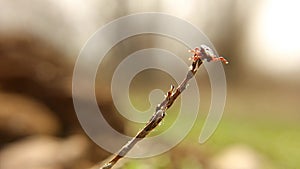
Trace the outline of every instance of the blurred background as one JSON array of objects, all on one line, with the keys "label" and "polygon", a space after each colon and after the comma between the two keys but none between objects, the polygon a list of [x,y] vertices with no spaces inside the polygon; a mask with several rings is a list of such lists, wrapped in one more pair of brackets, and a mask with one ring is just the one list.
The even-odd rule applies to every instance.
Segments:
[{"label": "blurred background", "polygon": [[[229,60],[230,64],[224,67],[226,74],[228,87],[227,101],[222,121],[213,136],[204,144],[198,144],[198,137],[210,104],[210,85],[205,68],[202,67],[196,77],[201,94],[200,114],[193,129],[184,141],[168,152],[154,158],[123,160],[122,168],[130,169],[139,168],[240,169],[293,169],[300,168],[300,124],[300,75],[300,19],[300,2],[292,0],[239,0],[156,0],[150,1],[118,0],[79,0],[45,1],[31,0],[26,1],[8,0],[0,0],[0,169],[70,169],[89,168],[110,155],[109,153],[101,149],[86,136],[77,120],[72,101],[72,72],[77,57],[84,44],[95,31],[105,24],[119,17],[140,12],[163,12],[186,20],[202,30],[212,42],[219,53]],[[143,125],[130,122],[120,116],[113,105],[110,90],[111,77],[118,64],[128,55],[138,50],[153,47],[167,49],[187,60],[189,55],[185,46],[179,42],[169,38],[156,35],[142,35],[129,38],[116,45],[107,55],[101,64],[96,83],[96,95],[102,112],[111,125],[120,132],[133,136]],[[148,94],[155,88],[159,88],[166,92],[171,84],[176,84],[168,74],[155,70],[147,70],[137,74],[130,87],[130,96],[137,109],[144,110],[149,107]],[[176,113],[180,106],[175,104],[166,117],[163,123],[153,134],[158,134],[168,128],[176,118]]]}]

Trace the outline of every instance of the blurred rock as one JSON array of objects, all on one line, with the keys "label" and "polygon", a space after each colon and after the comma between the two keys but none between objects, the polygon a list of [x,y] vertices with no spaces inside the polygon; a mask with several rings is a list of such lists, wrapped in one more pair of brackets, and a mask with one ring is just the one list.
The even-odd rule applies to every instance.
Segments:
[{"label": "blurred rock", "polygon": [[[9,34],[0,34],[0,52],[1,56],[0,69],[0,81],[7,80],[7,83],[14,79],[31,80],[39,84],[49,88],[60,88],[62,80],[67,77],[71,76],[72,68],[70,62],[64,54],[56,49],[50,44],[42,39],[29,34],[23,33],[17,33],[16,31],[14,35],[12,32]],[[16,87],[16,85],[10,87]]]},{"label": "blurred rock", "polygon": [[[72,95],[72,81],[73,63],[64,52],[57,49],[48,41],[40,37],[22,31],[18,32],[0,33],[0,121],[0,144],[1,158],[0,163],[1,167],[6,169],[23,168],[49,169],[84,168],[102,160],[110,154],[89,141],[90,147],[87,153],[89,160],[84,161],[76,159],[84,154],[86,150],[78,143],[81,139],[69,139],[65,141],[51,137],[54,135],[62,139],[75,133],[83,134],[83,130],[79,123],[74,109]],[[101,90],[97,90],[96,95],[101,97],[97,98],[103,114],[109,123],[118,131],[123,132],[123,122],[115,109],[109,96]],[[89,104],[89,101],[83,96],[78,96],[82,102]],[[28,135],[35,136],[31,138],[24,140]],[[38,135],[49,135],[49,137],[38,137]]]},{"label": "blurred rock", "polygon": [[59,131],[60,127],[59,121],[52,111],[44,105],[37,101],[31,98],[19,95],[0,92],[0,135],[3,139],[7,139],[16,138],[22,136],[37,134],[55,134]]},{"label": "blurred rock", "polygon": [[71,89],[72,66],[70,62],[64,54],[53,47],[49,42],[45,41],[41,38],[36,37],[30,34],[16,32],[15,34],[0,34],[0,53],[1,57],[0,68],[0,90],[12,93],[19,94],[33,98],[46,106],[53,111],[53,114],[57,116],[62,123],[62,132],[66,132],[72,128],[79,127],[74,111],[72,102]]},{"label": "blurred rock", "polygon": [[37,136],[22,140],[11,144],[4,148],[0,153],[0,169],[58,169],[73,168],[84,167],[84,164],[89,164],[87,160],[87,152],[89,148],[89,142],[84,136],[80,135],[75,135],[63,140],[54,137],[44,136]]},{"label": "blurred rock", "polygon": [[209,167],[211,169],[263,169],[261,160],[261,155],[253,149],[248,146],[244,145],[234,145],[225,149],[221,152],[215,157],[211,159]]},{"label": "blurred rock", "polygon": [[[46,106],[54,112],[52,113],[60,119],[62,128],[61,134],[65,135],[75,131],[81,130],[73,105],[72,94],[72,74],[73,68],[71,60],[62,52],[58,50],[49,43],[41,38],[25,33],[17,33],[13,34],[0,34],[0,53],[1,57],[0,68],[0,90],[12,93],[19,94],[33,98]],[[112,112],[103,111],[103,113],[107,115],[116,128],[122,130],[122,122],[116,116],[112,116]],[[102,108],[110,110],[112,109],[112,103],[105,94],[101,93],[101,91],[97,91],[97,96],[101,95],[102,98],[101,102],[105,102]],[[85,102],[85,97],[81,99]]]}]

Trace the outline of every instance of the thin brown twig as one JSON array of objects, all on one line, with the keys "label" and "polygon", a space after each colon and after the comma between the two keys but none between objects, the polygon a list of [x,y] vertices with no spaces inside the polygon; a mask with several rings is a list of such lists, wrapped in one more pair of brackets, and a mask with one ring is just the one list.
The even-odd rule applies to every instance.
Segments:
[{"label": "thin brown twig", "polygon": [[226,64],[228,64],[227,60],[222,57],[216,57],[210,48],[205,45],[201,45],[200,49],[198,48],[188,51],[194,54],[191,59],[192,59],[192,63],[188,72],[185,78],[180,85],[176,88],[172,85],[165,98],[156,108],[155,112],[151,118],[147,123],[144,128],[137,133],[135,137],[134,137],[121,148],[117,155],[116,155],[107,163],[103,165],[100,169],[110,169],[122,158],[129,152],[138,141],[140,141],[148,135],[152,130],[156,128],[163,119],[165,116],[165,112],[172,106],[174,102],[177,98],[186,88],[190,79],[193,78],[196,73],[203,62],[203,60],[209,61],[207,62],[220,60]]}]

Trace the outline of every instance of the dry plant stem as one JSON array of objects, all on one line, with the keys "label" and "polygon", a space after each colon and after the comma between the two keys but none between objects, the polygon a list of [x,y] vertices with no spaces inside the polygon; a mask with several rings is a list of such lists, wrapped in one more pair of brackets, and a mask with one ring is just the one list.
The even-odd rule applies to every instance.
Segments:
[{"label": "dry plant stem", "polygon": [[202,62],[200,59],[193,62],[191,68],[188,72],[185,78],[179,86],[174,91],[174,86],[172,85],[165,98],[162,102],[163,103],[159,104],[156,108],[156,111],[143,129],[138,132],[137,135],[121,148],[118,154],[110,161],[102,167],[99,169],[109,169],[113,167],[116,162],[126,155],[133,147],[136,143],[146,137],[152,130],[156,128],[163,119],[165,115],[165,113],[172,105],[179,95],[186,89],[188,82],[196,73]]},{"label": "dry plant stem", "polygon": [[157,106],[155,112],[144,128],[137,133],[137,135],[121,148],[117,155],[111,160],[99,169],[108,169],[112,168],[115,164],[129,152],[138,141],[140,141],[148,135],[152,130],[156,128],[163,119],[165,115],[165,113],[172,105],[177,98],[186,88],[190,79],[193,78],[196,73],[201,65],[203,63],[201,59],[204,58],[209,58],[213,61],[217,61],[218,60],[222,61],[227,64],[227,60],[222,57],[216,58],[218,57],[216,57],[210,53],[202,52],[203,53],[198,52],[190,51],[195,54],[192,58],[193,61],[187,74],[185,78],[179,86],[175,89],[173,85],[171,87],[162,103]]}]

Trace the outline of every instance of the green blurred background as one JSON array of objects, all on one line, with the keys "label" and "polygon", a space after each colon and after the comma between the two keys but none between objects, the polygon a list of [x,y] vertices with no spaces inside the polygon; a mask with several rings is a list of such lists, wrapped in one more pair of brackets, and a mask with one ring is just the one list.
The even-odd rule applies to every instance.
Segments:
[{"label": "green blurred background", "polygon": [[[184,141],[168,152],[156,157],[144,159],[126,159],[121,161],[121,168],[131,169],[140,168],[237,169],[300,169],[300,104],[300,65],[300,20],[300,2],[292,0],[256,0],[252,1],[248,0],[155,0],[151,1],[117,0],[79,0],[45,1],[31,0],[27,1],[1,0],[0,5],[0,169],[51,169],[88,168],[109,156],[109,153],[101,149],[87,137],[80,126],[73,108],[71,87],[73,67],[80,50],[89,37],[103,25],[119,17],[140,12],[161,12],[181,18],[191,23],[204,32],[215,46],[219,54],[228,59],[231,64],[224,66],[227,80],[227,98],[225,110],[222,120],[213,136],[204,144],[198,144],[198,138],[210,105],[210,86],[206,69],[202,67],[196,77],[201,95],[199,115],[193,129]],[[188,61],[187,48],[178,41],[157,35],[139,35],[127,39],[117,44],[107,55],[99,67],[95,91],[101,110],[106,118],[115,129],[132,136],[144,125],[131,122],[121,117],[114,107],[110,93],[110,84],[114,70],[125,57],[138,50],[156,47],[168,50]],[[161,71],[151,69],[139,73],[132,82],[130,88],[130,99],[138,110],[146,110],[150,106],[148,96],[152,90],[158,88],[166,92],[171,84],[175,84],[173,78]],[[169,111],[164,121],[151,135],[155,135],[166,130],[174,121],[180,107],[177,102]],[[84,94],[81,100],[86,100]]]}]

